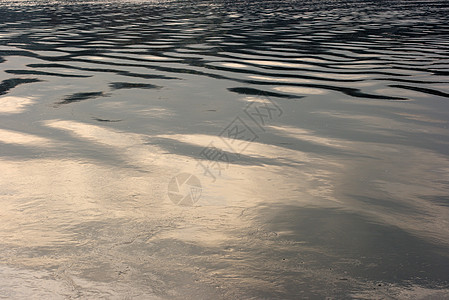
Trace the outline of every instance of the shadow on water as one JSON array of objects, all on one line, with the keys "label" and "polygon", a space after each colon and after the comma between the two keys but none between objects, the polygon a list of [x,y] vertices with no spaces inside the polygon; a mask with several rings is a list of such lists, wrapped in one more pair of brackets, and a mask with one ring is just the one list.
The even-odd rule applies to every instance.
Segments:
[{"label": "shadow on water", "polygon": [[109,84],[112,89],[129,89],[133,88],[152,89],[156,89],[161,87],[152,84],[140,83],[136,83],[118,82],[114,82]]},{"label": "shadow on water", "polygon": [[8,93],[8,91],[14,88],[19,85],[27,83],[32,83],[42,81],[38,79],[30,79],[14,78],[16,79],[11,79],[3,80],[0,84],[0,95],[3,95]]},{"label": "shadow on water", "polygon": [[106,95],[105,93],[101,92],[89,92],[85,93],[76,93],[65,97],[63,101],[56,103],[60,105],[63,104],[70,104],[70,103],[82,101],[90,99],[94,99],[100,97],[105,97]]},{"label": "shadow on water", "polygon": [[[270,216],[263,223],[269,224],[268,229],[277,232],[285,232],[284,238],[293,240],[302,241],[305,245],[319,249],[323,255],[327,257],[327,262],[340,271],[352,276],[368,281],[393,282],[426,284],[444,281],[447,276],[446,271],[449,266],[449,255],[447,255],[447,248],[435,243],[431,243],[417,236],[404,231],[399,228],[381,224],[357,214],[340,210],[288,207],[282,207],[273,209],[264,209],[261,215]],[[349,267],[342,263],[346,260],[354,260],[353,266]],[[395,210],[404,211],[404,207],[396,206]],[[369,200],[379,204],[378,198]],[[419,215],[419,211],[416,211],[409,216]],[[326,260],[318,259],[317,264]],[[343,264],[339,268],[339,263]]]}]

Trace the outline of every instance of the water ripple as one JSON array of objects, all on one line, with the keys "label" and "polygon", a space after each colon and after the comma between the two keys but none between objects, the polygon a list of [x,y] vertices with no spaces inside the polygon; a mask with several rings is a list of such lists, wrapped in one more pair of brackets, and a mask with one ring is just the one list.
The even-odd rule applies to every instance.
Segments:
[{"label": "water ripple", "polygon": [[[360,14],[352,13],[355,3],[350,1],[331,3],[314,2],[304,7],[293,1],[290,6],[279,6],[274,2],[268,2],[260,6],[238,3],[231,6],[226,1],[213,5],[201,5],[205,11],[198,12],[199,4],[194,5],[188,2],[171,5],[167,2],[148,4],[135,9],[138,4],[131,2],[116,2],[112,5],[100,5],[94,2],[65,3],[56,9],[50,4],[9,2],[8,10],[1,10],[1,17],[6,21],[0,27],[1,63],[11,55],[23,55],[36,58],[42,63],[29,64],[25,69],[5,69],[6,73],[16,75],[33,75],[43,78],[54,76],[77,78],[96,75],[84,75],[47,72],[45,62],[58,62],[62,68],[76,68],[89,72],[113,72],[119,75],[146,78],[175,78],[183,73],[235,81],[243,80],[239,74],[258,74],[274,80],[279,77],[304,78],[319,81],[315,88],[335,90],[354,97],[364,97],[374,99],[399,99],[385,90],[383,94],[373,94],[363,89],[356,91],[347,86],[339,86],[338,82],[365,81],[376,80],[375,75],[381,75],[383,83],[408,80],[412,83],[429,84],[424,80],[420,81],[413,78],[418,73],[445,77],[449,72],[437,68],[441,60],[447,58],[448,51],[440,43],[444,43],[443,35],[449,33],[449,28],[437,16],[441,7],[445,7],[443,2],[426,3],[426,9],[434,11],[433,18],[419,18],[427,12],[414,10],[415,5],[405,4],[396,7],[392,4],[393,10],[379,12],[375,2],[367,2]],[[419,92],[445,97],[445,93],[428,88],[420,88]],[[127,67],[142,69],[142,73],[130,72]],[[395,85],[396,88],[413,90],[404,85]],[[85,67],[80,67],[73,62],[85,62]],[[101,71],[96,65],[109,66]],[[34,10],[26,10],[27,5],[32,5]],[[147,74],[150,69],[159,74]],[[95,11],[101,7],[100,17]],[[242,14],[239,6],[246,7]],[[251,81],[245,81],[249,84],[257,84]],[[83,7],[89,7],[88,13]],[[338,84],[332,86],[326,82]]]},{"label": "water ripple", "polygon": [[[188,0],[184,1],[144,0],[0,0],[0,285],[0,290],[13,298],[152,299],[361,299],[438,297],[449,292],[449,197],[449,116],[449,3],[444,0],[309,0]],[[179,171],[198,175],[202,185],[201,203],[193,207],[175,206],[167,197],[167,185]],[[213,162],[202,158],[219,148],[226,164],[214,181],[201,169],[200,162]],[[245,146],[239,153],[232,147]],[[243,132],[254,135],[236,137]]]}]

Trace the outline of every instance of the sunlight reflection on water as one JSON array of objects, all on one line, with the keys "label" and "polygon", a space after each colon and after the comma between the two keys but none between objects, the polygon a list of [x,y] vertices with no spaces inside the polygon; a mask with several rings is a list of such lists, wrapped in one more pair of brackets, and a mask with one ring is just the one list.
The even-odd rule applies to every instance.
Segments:
[{"label": "sunlight reflection on water", "polygon": [[[380,7],[377,2],[344,1],[168,2],[128,1],[0,1],[0,115],[0,296],[10,298],[61,298],[162,299],[361,298],[403,298],[442,297],[448,294],[449,201],[448,98],[447,2],[439,1],[391,1]],[[177,205],[180,195],[189,195],[189,205]]]}]

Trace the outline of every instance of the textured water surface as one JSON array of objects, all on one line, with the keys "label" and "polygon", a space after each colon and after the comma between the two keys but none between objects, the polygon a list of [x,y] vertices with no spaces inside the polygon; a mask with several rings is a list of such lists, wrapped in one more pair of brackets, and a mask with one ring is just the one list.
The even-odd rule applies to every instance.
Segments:
[{"label": "textured water surface", "polygon": [[315,298],[399,299],[444,298],[449,296],[449,4],[445,1],[159,1],[1,1],[0,6],[0,297],[22,299],[294,299]]}]

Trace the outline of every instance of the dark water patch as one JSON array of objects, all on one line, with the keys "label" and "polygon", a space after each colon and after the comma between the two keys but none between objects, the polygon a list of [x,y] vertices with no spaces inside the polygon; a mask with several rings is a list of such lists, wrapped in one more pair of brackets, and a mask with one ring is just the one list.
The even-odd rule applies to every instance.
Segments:
[{"label": "dark water patch", "polygon": [[405,89],[416,91],[427,94],[434,95],[442,97],[449,98],[449,93],[447,93],[432,89],[428,88],[419,87],[415,86],[397,85],[390,85],[391,87],[395,87]]},{"label": "dark water patch", "polygon": [[[165,72],[171,73],[186,74],[204,76],[216,79],[229,79],[225,76],[196,70],[187,68],[179,68],[162,66],[150,65],[135,64],[129,63],[125,63],[98,61],[91,61],[83,59],[72,59],[75,61],[85,62],[118,67],[136,67],[150,69]],[[157,75],[153,75],[153,78],[158,78]],[[118,74],[122,74],[122,71],[119,71]],[[150,74],[146,76],[151,76]]]},{"label": "dark water patch", "polygon": [[0,50],[0,55],[7,57],[8,56],[18,56],[31,57],[35,57],[39,56],[35,53],[31,51],[19,50],[15,50],[17,49],[13,48],[10,50]]},{"label": "dark water patch", "polygon": [[[447,196],[422,196],[421,198],[425,200],[436,204],[443,207],[449,207],[449,197]],[[444,184],[449,185],[449,181]]]},{"label": "dark water patch", "polygon": [[99,122],[120,122],[123,120],[110,119],[94,118],[93,119]]},{"label": "dark water patch", "polygon": [[85,78],[92,77],[92,75],[80,75],[74,74],[54,73],[41,71],[25,70],[6,70],[5,73],[13,74],[26,75],[38,75],[51,76],[64,77],[81,78]]},{"label": "dark water patch", "polygon": [[[366,280],[374,281],[397,282],[405,284],[411,280],[426,284],[441,280],[447,281],[449,279],[446,270],[449,266],[449,256],[444,255],[444,247],[403,231],[401,229],[384,225],[361,215],[340,210],[286,207],[272,212],[264,211],[263,215],[272,215],[269,230],[277,232],[290,232],[286,238],[305,241],[311,246],[340,257],[354,260],[360,262],[350,267],[344,267],[350,276],[360,276]],[[328,266],[334,268],[340,268],[336,262],[331,260]],[[425,278],[418,276],[421,272],[426,274]]]},{"label": "dark water patch", "polygon": [[109,84],[112,89],[130,89],[134,88],[149,89],[157,89],[162,87],[156,85],[144,83],[138,83],[120,82],[114,82]]},{"label": "dark water patch", "polygon": [[107,95],[103,92],[87,92],[85,93],[77,93],[70,95],[66,97],[61,101],[56,103],[56,104],[60,105],[64,104],[68,104],[96,98],[100,97],[104,97]]},{"label": "dark water patch", "polygon": [[303,98],[302,96],[298,96],[286,94],[267,91],[257,89],[253,88],[237,87],[235,88],[228,88],[228,90],[236,93],[244,95],[259,96],[273,97],[282,98],[287,98],[298,99]]},{"label": "dark water patch", "polygon": [[414,207],[407,203],[396,201],[398,200],[387,196],[383,197],[371,197],[360,195],[346,195],[349,197],[354,198],[361,202],[366,204],[367,206],[374,207],[383,208],[399,212],[406,213],[412,216],[416,216],[421,213],[418,207]]},{"label": "dark water patch", "polygon": [[14,79],[9,79],[3,80],[0,84],[0,95],[2,95],[6,94],[12,89],[19,85],[27,83],[31,83],[40,82],[41,80],[34,78],[12,78]]},{"label": "dark water patch", "polygon": [[114,69],[95,68],[83,67],[79,67],[63,64],[30,64],[27,66],[34,68],[62,68],[73,69],[77,70],[93,72],[112,73],[125,76],[141,78],[148,79],[177,79],[179,78],[162,75],[147,74],[139,73],[135,73],[127,71]]}]

